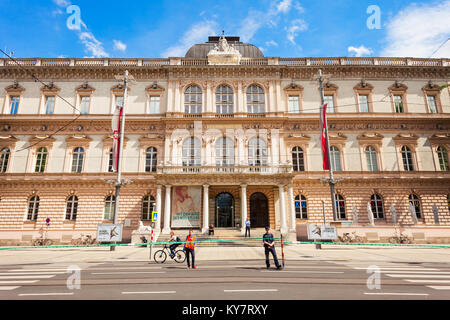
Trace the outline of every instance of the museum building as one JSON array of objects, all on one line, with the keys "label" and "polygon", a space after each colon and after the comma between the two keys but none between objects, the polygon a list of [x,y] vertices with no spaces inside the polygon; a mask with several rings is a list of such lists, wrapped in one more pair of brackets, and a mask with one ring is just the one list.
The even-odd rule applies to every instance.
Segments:
[{"label": "museum building", "polygon": [[[184,57],[119,59],[113,58],[44,58],[0,59],[0,244],[26,243],[39,236],[39,230],[47,230],[48,237],[65,244],[82,234],[95,234],[98,224],[112,224],[114,208],[112,137],[111,121],[115,106],[125,102],[123,82],[116,80],[128,70],[133,79],[127,89],[125,133],[122,170],[126,185],[121,189],[118,223],[123,224],[123,240],[128,241],[140,222],[150,226],[153,210],[160,215],[155,229],[163,233],[190,228],[206,234],[210,225],[231,234],[242,233],[245,219],[249,218],[254,229],[270,226],[278,232],[295,236],[298,225],[332,220],[337,227],[364,226],[368,224],[368,203],[373,213],[375,228],[392,228],[394,211],[398,223],[450,234],[450,170],[448,161],[450,146],[450,59],[433,59],[370,57],[335,57],[297,58],[267,57],[254,45],[241,42],[239,37],[211,36],[207,42],[192,46]],[[331,163],[336,179],[336,217],[332,215],[329,185],[323,180],[329,176],[322,168],[321,134],[319,124],[321,98],[317,76],[319,68],[325,74],[324,99],[327,104]],[[409,207],[414,207],[418,223],[413,221]]]}]

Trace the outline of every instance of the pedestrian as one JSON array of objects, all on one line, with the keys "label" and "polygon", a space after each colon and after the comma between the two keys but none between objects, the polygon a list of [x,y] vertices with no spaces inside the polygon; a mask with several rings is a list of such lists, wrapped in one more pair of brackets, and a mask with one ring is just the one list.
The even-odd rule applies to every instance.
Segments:
[{"label": "pedestrian", "polygon": [[245,237],[247,237],[247,231],[248,233],[248,237],[250,237],[250,226],[251,224],[249,219],[247,218],[246,217],[245,224]]},{"label": "pedestrian", "polygon": [[275,249],[275,243],[273,234],[270,233],[270,228],[271,227],[267,226],[265,228],[266,232],[263,236],[263,241],[265,250],[266,264],[267,269],[271,268],[270,267],[269,255],[269,251],[272,254],[277,270],[279,270],[282,268],[278,261]]},{"label": "pedestrian", "polygon": [[173,259],[175,255],[175,250],[180,244],[181,239],[177,236],[176,237],[173,231],[171,232],[170,233],[170,238],[169,242],[175,242],[175,243],[170,245],[169,247],[171,254],[171,258]]},{"label": "pedestrian", "polygon": [[192,258],[192,268],[195,269],[197,268],[195,264],[195,245],[196,237],[197,236],[193,235],[193,231],[194,230],[190,229],[189,234],[186,238],[185,248],[187,264],[187,269],[190,269],[191,264],[190,263],[190,254]]}]

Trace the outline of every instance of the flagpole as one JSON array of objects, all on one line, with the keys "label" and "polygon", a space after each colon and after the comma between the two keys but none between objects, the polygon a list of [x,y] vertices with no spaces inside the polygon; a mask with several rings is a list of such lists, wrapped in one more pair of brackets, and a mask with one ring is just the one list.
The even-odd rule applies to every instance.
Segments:
[{"label": "flagpole", "polygon": [[[123,150],[123,146],[125,122],[125,110],[127,95],[128,71],[129,70],[125,70],[124,79],[124,90],[123,103],[122,110],[120,118],[120,131],[119,152],[117,164],[117,176],[115,196],[115,204],[114,209],[113,224],[117,224],[118,218],[118,213],[120,193],[122,168],[121,169]],[[110,251],[115,251],[115,246],[110,246]]]},{"label": "flagpole", "polygon": [[[328,129],[326,113],[325,114],[324,119],[325,125],[325,129],[326,143],[328,160],[329,168],[329,177],[328,181],[330,186],[331,199],[332,205],[333,221],[337,221],[336,209],[335,194],[335,184],[332,165],[331,164],[331,157],[329,139],[328,133]],[[324,97],[323,80],[323,76],[322,71],[320,68],[318,71],[318,76],[320,89],[321,101],[321,108],[325,107],[324,106]]]}]

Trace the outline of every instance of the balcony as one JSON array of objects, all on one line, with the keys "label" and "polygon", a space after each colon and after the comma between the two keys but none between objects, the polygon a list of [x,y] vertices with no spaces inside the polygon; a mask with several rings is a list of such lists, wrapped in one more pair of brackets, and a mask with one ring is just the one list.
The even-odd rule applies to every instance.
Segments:
[{"label": "balcony", "polygon": [[234,166],[162,166],[158,167],[157,174],[266,174],[270,175],[277,174],[290,174],[294,171],[291,165],[265,166],[256,166],[236,165]]}]

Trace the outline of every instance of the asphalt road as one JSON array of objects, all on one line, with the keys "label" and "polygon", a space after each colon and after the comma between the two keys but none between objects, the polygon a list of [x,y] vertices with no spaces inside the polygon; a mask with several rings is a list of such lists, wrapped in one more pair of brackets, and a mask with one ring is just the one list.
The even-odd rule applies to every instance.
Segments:
[{"label": "asphalt road", "polygon": [[[264,261],[200,261],[196,270],[187,270],[185,264],[178,264],[172,261],[161,264],[133,261],[94,263],[82,263],[78,278],[75,265],[45,263],[20,265],[1,265],[0,270],[0,299],[52,299],[100,299],[113,300],[117,299],[174,300],[249,300],[253,299],[264,300],[341,299],[346,300],[363,299],[399,299],[403,300],[450,299],[450,265],[433,263],[380,263],[368,270],[374,262],[330,261],[317,260],[299,261],[287,261],[284,270],[278,271],[273,267],[267,271]],[[380,280],[377,287],[377,274]],[[77,278],[80,286],[77,290]],[[369,276],[371,280],[367,286]]]}]

